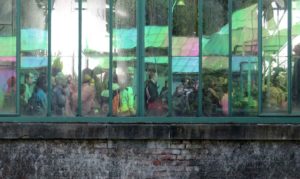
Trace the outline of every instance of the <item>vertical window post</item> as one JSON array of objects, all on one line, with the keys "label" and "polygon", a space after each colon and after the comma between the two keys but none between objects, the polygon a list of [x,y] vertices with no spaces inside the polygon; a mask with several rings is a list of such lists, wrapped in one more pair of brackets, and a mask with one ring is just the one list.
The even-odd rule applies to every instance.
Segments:
[{"label": "vertical window post", "polygon": [[109,34],[110,34],[109,39],[109,85],[109,109],[108,116],[112,116],[112,99],[113,101],[112,94],[112,89],[113,71],[113,37],[113,1],[111,0],[109,0]]},{"label": "vertical window post", "polygon": [[78,102],[78,109],[77,114],[78,116],[82,116],[82,86],[81,88],[82,80],[82,75],[81,71],[82,67],[82,54],[81,56],[82,48],[82,0],[78,0],[78,4],[79,16],[78,15],[79,20],[78,27],[79,31],[78,46]]},{"label": "vertical window post", "polygon": [[137,116],[144,116],[144,90],[144,73],[145,69],[144,60],[144,36],[145,16],[145,0],[138,0],[136,1],[137,5],[137,13],[136,11],[137,17],[137,43],[137,47],[136,51],[137,55],[137,69],[136,71],[137,75],[138,93],[137,98],[138,96],[138,101]]},{"label": "vertical window post", "polygon": [[203,28],[203,21],[202,23],[203,16],[202,12],[203,8],[203,0],[198,0],[198,25],[199,47],[199,62],[198,79],[198,116],[203,116],[202,103],[202,95],[203,97],[202,90],[202,55],[202,46]]},{"label": "vertical window post", "polygon": [[17,86],[16,84],[16,111],[17,115],[20,115],[20,79],[20,66],[21,68],[20,62],[21,40],[21,2],[20,0],[16,0],[16,80],[17,78],[16,82]]},{"label": "vertical window post", "polygon": [[288,47],[288,113],[291,114],[292,112],[292,77],[292,0],[288,0],[288,6],[287,4],[288,12]]},{"label": "vertical window post", "polygon": [[263,3],[262,5],[262,0],[259,0],[258,3],[258,44],[257,42],[258,46],[258,113],[261,114],[262,112],[262,97],[263,99],[262,92],[262,13],[263,7],[262,9]]},{"label": "vertical window post", "polygon": [[48,104],[47,105],[47,116],[51,116],[51,91],[52,87],[51,80],[52,72],[51,68],[52,62],[51,42],[51,25],[52,7],[52,0],[48,0],[48,19],[47,17],[48,25],[48,64],[47,68],[48,74],[47,78],[48,84],[47,89],[48,91],[47,96],[47,100]]},{"label": "vertical window post", "polygon": [[229,116],[232,116],[232,91],[233,93],[232,86],[232,0],[228,0],[228,12],[229,34],[229,42],[228,46],[229,52],[228,57],[229,63],[228,80],[228,93],[229,91],[228,100]]},{"label": "vertical window post", "polygon": [[173,19],[173,0],[169,0],[168,11],[168,89],[169,87],[168,94],[168,116],[172,116],[172,80],[173,82],[172,75],[172,70],[173,72],[172,65],[172,39],[173,21],[172,23]]}]

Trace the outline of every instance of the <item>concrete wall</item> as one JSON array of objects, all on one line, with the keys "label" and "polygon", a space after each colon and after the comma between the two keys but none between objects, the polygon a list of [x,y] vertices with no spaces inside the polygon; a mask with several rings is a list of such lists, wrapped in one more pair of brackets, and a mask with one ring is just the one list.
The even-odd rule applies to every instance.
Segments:
[{"label": "concrete wall", "polygon": [[[172,125],[145,125],[131,124],[116,125],[108,124],[104,125],[100,124],[24,124],[9,123],[11,124],[0,124],[0,169],[0,178],[102,178],[176,178],[180,179],[189,178],[300,178],[300,146],[298,125],[282,125],[281,127],[274,125],[262,126],[258,125],[205,125],[174,125],[173,134],[168,134],[167,127]],[[112,137],[102,136],[105,127]],[[149,130],[153,134],[157,133],[156,128],[160,130],[165,129],[160,134],[151,136]],[[179,131],[182,139],[176,139],[175,131]],[[43,126],[49,128],[43,131]],[[110,131],[109,126],[115,129]],[[261,138],[255,137],[258,133]],[[235,132],[230,132],[233,128]],[[212,131],[211,136],[208,131]]]},{"label": "concrete wall", "polygon": [[4,178],[116,178],[176,178],[180,179],[185,178],[300,178],[300,142],[282,142],[262,141],[258,142],[232,141],[199,141],[177,140],[173,141],[145,140],[93,140],[89,141],[67,140],[12,140],[0,141],[0,175]]}]

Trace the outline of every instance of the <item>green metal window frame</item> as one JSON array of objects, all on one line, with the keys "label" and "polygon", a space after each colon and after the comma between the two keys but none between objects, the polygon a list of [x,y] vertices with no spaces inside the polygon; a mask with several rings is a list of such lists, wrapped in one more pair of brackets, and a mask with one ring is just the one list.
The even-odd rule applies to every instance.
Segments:
[{"label": "green metal window frame", "polygon": [[[259,103],[258,116],[252,117],[238,117],[232,116],[232,42],[229,40],[229,81],[228,85],[229,91],[229,117],[207,117],[203,116],[202,105],[202,90],[199,90],[198,97],[199,103],[197,111],[197,116],[193,117],[180,117],[172,116],[172,90],[168,91],[168,116],[164,117],[146,117],[144,109],[144,80],[143,76],[145,68],[144,58],[145,54],[144,40],[145,18],[145,5],[146,0],[136,0],[137,28],[137,47],[136,51],[137,61],[137,81],[139,85],[137,97],[138,99],[137,113],[136,117],[112,117],[112,84],[113,48],[112,44],[113,22],[113,9],[109,7],[109,33],[111,34],[109,40],[109,97],[109,111],[107,117],[86,117],[82,116],[82,107],[81,100],[78,100],[78,109],[76,117],[53,117],[51,114],[51,97],[49,92],[47,95],[48,101],[47,116],[42,117],[27,117],[20,115],[20,103],[18,99],[20,98],[20,71],[21,31],[21,0],[16,0],[16,17],[17,36],[16,57],[17,60],[16,65],[17,87],[16,114],[10,115],[0,115],[0,122],[88,122],[92,123],[96,122],[107,123],[266,123],[270,124],[275,123],[287,123],[300,124],[300,117],[292,114],[291,80],[292,68],[292,64],[291,60],[292,56],[292,34],[291,30],[292,24],[292,0],[288,0],[288,89],[288,114],[263,114],[262,109],[262,20],[263,0],[258,0],[258,63],[259,79],[258,84],[259,92],[258,97]],[[170,89],[172,89],[172,41],[173,15],[172,8],[174,1],[168,0],[168,44],[168,84]],[[82,66],[81,62],[82,40],[82,0],[78,0],[79,13],[78,14],[79,45],[78,57],[79,61],[78,68],[78,99],[81,99],[82,93],[81,86]],[[52,0],[48,0],[48,18],[47,16],[48,25],[48,91],[51,91],[51,24]],[[198,8],[199,58],[199,72],[202,71],[202,41],[203,31],[202,27],[203,7],[203,0],[198,0]],[[229,39],[232,37],[232,19],[231,21],[233,0],[227,0],[228,4]],[[199,84],[199,88],[202,89],[202,77],[202,73],[198,73]],[[109,6],[113,7],[113,0],[108,0]]]}]

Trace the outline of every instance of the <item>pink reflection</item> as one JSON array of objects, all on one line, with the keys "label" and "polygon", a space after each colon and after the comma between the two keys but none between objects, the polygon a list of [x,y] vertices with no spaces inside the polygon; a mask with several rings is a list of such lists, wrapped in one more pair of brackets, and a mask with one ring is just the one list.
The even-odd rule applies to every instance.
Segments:
[{"label": "pink reflection", "polygon": [[188,38],[181,51],[181,55],[184,56],[198,56],[199,52],[199,43],[198,38]]},{"label": "pink reflection", "polygon": [[173,56],[198,56],[199,54],[199,42],[198,37],[173,37]]},{"label": "pink reflection", "polygon": [[0,57],[0,62],[15,62],[16,61],[16,57]]}]

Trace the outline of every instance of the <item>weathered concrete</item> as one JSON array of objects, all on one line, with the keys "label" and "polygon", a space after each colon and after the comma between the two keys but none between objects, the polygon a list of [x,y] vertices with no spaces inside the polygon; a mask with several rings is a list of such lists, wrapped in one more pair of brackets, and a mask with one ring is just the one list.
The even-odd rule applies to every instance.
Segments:
[{"label": "weathered concrete", "polygon": [[90,140],[7,140],[1,140],[0,145],[0,178],[30,178],[28,179],[41,178],[176,178],[180,179],[189,178],[300,178],[300,143],[289,141],[210,141],[188,140]]},{"label": "weathered concrete", "polygon": [[120,124],[98,123],[0,123],[0,178],[106,178],[176,178],[180,179],[189,178],[300,178],[300,124],[294,124],[161,124]]},{"label": "weathered concrete", "polygon": [[114,139],[118,140],[131,139],[137,140],[144,139],[154,140],[152,139],[167,140],[188,140],[192,139],[203,140],[283,140],[300,140],[300,124],[118,124],[96,123],[0,123],[0,139]]}]

